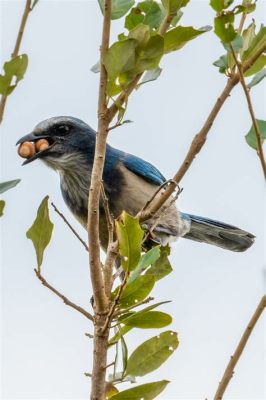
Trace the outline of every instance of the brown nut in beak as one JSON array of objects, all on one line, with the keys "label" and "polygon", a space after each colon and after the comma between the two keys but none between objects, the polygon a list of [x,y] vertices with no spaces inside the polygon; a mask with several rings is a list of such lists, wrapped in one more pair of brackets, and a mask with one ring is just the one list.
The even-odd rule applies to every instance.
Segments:
[{"label": "brown nut in beak", "polygon": [[34,144],[31,142],[26,142],[28,141],[21,143],[18,149],[18,154],[23,158],[29,158],[33,156],[36,153]]}]

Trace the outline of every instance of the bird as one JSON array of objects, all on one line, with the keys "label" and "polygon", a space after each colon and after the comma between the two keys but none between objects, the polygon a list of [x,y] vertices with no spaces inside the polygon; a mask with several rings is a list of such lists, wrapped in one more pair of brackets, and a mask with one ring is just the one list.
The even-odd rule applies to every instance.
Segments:
[{"label": "bird", "polygon": [[[88,124],[77,118],[69,116],[59,116],[49,118],[37,124],[33,131],[18,140],[17,145],[26,142],[36,142],[41,139],[47,139],[48,145],[45,149],[34,154],[23,162],[23,166],[37,159],[43,161],[46,165],[59,173],[61,190],[64,201],[77,220],[87,229],[88,200],[94,156],[96,139],[96,132]],[[150,163],[136,156],[117,149],[107,143],[103,175],[103,186],[109,204],[110,212],[115,219],[124,211],[134,216],[142,209],[162,185],[166,183],[166,179],[158,169]],[[164,211],[159,217],[153,217],[143,223],[143,227],[148,231],[152,230],[148,239],[165,246],[180,237],[217,246],[224,249],[239,252],[245,251],[253,244],[255,236],[248,232],[232,225],[207,218],[178,211],[173,199],[169,199]],[[101,200],[99,207],[99,226],[101,247],[106,251],[108,244],[108,231],[103,203]]]}]

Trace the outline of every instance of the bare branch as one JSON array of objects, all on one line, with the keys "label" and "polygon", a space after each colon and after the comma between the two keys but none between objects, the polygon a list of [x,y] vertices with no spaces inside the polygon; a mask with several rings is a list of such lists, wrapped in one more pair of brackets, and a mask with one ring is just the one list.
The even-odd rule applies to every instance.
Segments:
[{"label": "bare branch", "polygon": [[85,242],[79,235],[66,218],[58,209],[54,203],[52,202],[51,204],[55,211],[63,220],[73,233],[78,239],[82,244],[86,250],[87,251],[89,251],[89,249],[86,243]]},{"label": "bare branch", "polygon": [[263,150],[261,137],[257,121],[255,115],[251,99],[250,92],[246,84],[241,63],[238,60],[232,45],[230,45],[231,51],[233,55],[238,71],[240,79],[240,82],[243,88],[247,102],[249,111],[253,125],[256,137],[258,149],[257,154],[258,152],[258,157],[259,157],[265,180],[266,180],[266,164]]},{"label": "bare branch", "polygon": [[240,357],[244,350],[250,336],[254,328],[262,313],[266,306],[266,295],[264,295],[260,301],[259,305],[257,307],[242,336],[237,347],[226,368],[223,376],[213,400],[222,400],[223,396],[228,385],[233,375],[235,367]]},{"label": "bare branch", "polygon": [[[29,14],[31,11],[31,0],[26,0],[25,5],[24,11],[22,17],[15,45],[11,58],[13,59],[18,56],[22,39]],[[7,99],[7,95],[3,95],[1,96],[0,105],[0,125],[2,122],[3,118]]]},{"label": "bare branch", "polygon": [[46,280],[42,275],[37,269],[34,269],[35,273],[37,277],[45,287],[46,287],[50,290],[57,296],[62,299],[64,303],[77,311],[82,314],[87,318],[92,321],[94,320],[92,315],[83,308],[77,305],[71,301],[65,296],[56,289],[46,281]]}]

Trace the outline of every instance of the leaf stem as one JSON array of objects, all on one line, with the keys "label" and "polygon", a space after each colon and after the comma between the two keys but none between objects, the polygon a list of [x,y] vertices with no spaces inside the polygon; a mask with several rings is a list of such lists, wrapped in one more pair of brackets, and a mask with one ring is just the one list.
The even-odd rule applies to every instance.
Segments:
[{"label": "leaf stem", "polygon": [[222,400],[223,396],[228,385],[233,375],[235,367],[240,357],[244,350],[250,336],[255,326],[266,306],[266,295],[264,295],[260,301],[242,336],[237,346],[235,351],[231,357],[223,375],[222,379],[219,384],[218,388],[214,397],[214,400]]}]

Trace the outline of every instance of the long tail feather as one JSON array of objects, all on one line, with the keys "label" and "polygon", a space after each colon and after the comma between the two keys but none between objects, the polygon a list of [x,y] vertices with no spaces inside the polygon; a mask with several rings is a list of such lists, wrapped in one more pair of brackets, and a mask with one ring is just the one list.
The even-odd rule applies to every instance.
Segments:
[{"label": "long tail feather", "polygon": [[181,216],[184,220],[189,220],[191,223],[191,227],[189,232],[184,235],[184,239],[185,238],[218,246],[231,251],[241,252],[246,250],[253,244],[255,236],[248,232],[231,225],[226,224],[221,222],[198,216],[182,213]]}]

